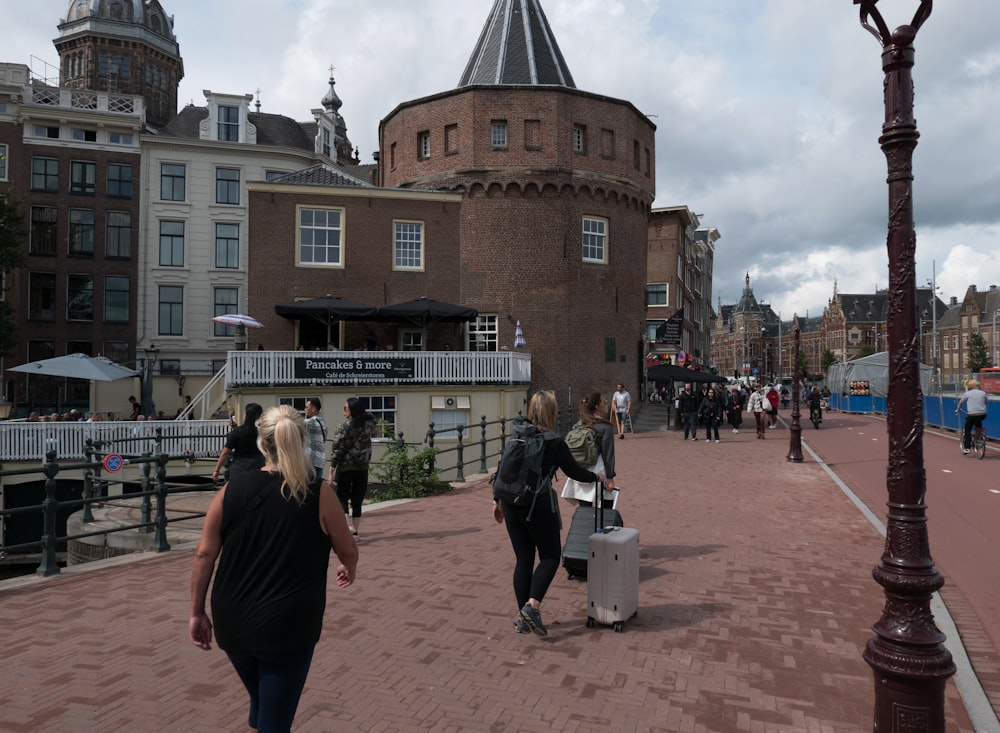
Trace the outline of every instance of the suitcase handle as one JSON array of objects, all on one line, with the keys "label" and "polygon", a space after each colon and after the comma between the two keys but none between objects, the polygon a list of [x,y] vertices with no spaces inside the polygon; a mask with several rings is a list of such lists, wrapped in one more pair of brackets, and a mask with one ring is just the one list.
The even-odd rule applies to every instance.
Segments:
[{"label": "suitcase handle", "polygon": [[[604,504],[603,506],[604,482],[598,481],[596,485],[594,508],[594,521],[595,519],[594,529],[595,533],[605,533],[604,520]],[[612,509],[616,510],[619,494],[619,490],[616,488],[612,490],[613,498]]]}]

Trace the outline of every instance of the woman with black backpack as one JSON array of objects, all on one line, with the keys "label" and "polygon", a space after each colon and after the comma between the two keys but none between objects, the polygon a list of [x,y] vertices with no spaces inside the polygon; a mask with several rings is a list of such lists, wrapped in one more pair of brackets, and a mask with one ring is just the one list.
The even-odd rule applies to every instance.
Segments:
[{"label": "woman with black backpack", "polygon": [[[555,433],[557,409],[556,399],[552,391],[539,391],[534,394],[529,402],[527,418],[537,431],[544,433],[544,452],[541,465],[542,475],[549,479],[535,502],[520,504],[494,498],[493,515],[495,522],[505,524],[516,558],[513,580],[514,591],[519,610],[514,626],[518,633],[533,632],[543,637],[547,632],[540,615],[540,605],[559,567],[561,556],[561,517],[550,478],[558,468],[569,476],[583,482],[603,481],[606,476],[596,474],[582,467],[576,462],[563,439]],[[538,558],[537,568],[535,564],[536,553]]]}]

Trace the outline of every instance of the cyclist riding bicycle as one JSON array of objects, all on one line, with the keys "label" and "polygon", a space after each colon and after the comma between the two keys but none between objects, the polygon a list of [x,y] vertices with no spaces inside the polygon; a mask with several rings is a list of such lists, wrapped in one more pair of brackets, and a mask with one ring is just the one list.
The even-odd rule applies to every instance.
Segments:
[{"label": "cyclist riding bicycle", "polygon": [[821,421],[822,417],[822,396],[818,388],[819,387],[813,387],[807,398],[810,409],[810,420],[816,419]]},{"label": "cyclist riding bicycle", "polygon": [[959,413],[963,405],[966,405],[967,413],[963,435],[963,453],[968,454],[971,447],[973,429],[981,428],[987,412],[987,396],[985,392],[979,389],[979,381],[970,378],[966,384],[966,391],[959,400],[955,412]]}]

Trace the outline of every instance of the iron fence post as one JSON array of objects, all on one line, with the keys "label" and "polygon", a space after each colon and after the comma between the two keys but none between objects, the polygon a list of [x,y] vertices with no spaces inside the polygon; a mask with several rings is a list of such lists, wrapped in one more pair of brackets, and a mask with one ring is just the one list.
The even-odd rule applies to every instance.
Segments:
[{"label": "iron fence post", "polygon": [[480,423],[481,429],[481,438],[480,442],[481,446],[480,465],[480,473],[484,474],[488,472],[487,461],[487,425],[486,416],[482,414]]},{"label": "iron fence post", "polygon": [[154,529],[150,526],[151,520],[151,497],[149,493],[151,484],[151,466],[152,456],[149,452],[145,452],[142,457],[141,474],[142,472],[141,486],[143,495],[140,504],[140,520],[143,525],[140,529],[140,533],[150,533]]},{"label": "iron fence post", "polygon": [[156,459],[157,464],[156,475],[156,516],[155,534],[151,549],[156,552],[170,551],[170,546],[167,540],[166,531],[167,527],[166,506],[168,489],[166,483],[166,466],[169,456],[161,452]]},{"label": "iron fence post", "polygon": [[464,469],[464,452],[463,435],[465,427],[464,425],[457,425],[457,467],[456,480],[459,482],[465,482]]},{"label": "iron fence post", "polygon": [[82,523],[90,523],[94,521],[91,499],[94,495],[94,488],[95,474],[97,469],[96,452],[92,439],[88,438],[85,442],[85,461],[88,466],[84,473],[83,492],[83,497],[84,502],[82,512]]},{"label": "iron fence post", "polygon": [[44,532],[41,539],[42,553],[40,564],[36,571],[37,575],[49,576],[61,573],[56,556],[57,538],[56,527],[57,521],[58,503],[56,499],[56,493],[57,483],[55,478],[59,471],[59,467],[56,462],[57,451],[53,448],[46,452],[46,462],[43,467],[43,471],[46,477],[45,486],[45,499],[43,503],[43,524]]}]

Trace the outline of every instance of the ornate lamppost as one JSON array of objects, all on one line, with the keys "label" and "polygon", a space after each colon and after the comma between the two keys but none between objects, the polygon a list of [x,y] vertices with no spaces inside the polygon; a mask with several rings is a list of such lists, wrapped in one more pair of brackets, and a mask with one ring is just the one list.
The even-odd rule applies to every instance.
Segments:
[{"label": "ornate lamppost", "polygon": [[886,341],[890,358],[887,427],[889,442],[887,481],[889,510],[884,551],[872,575],[885,591],[885,603],[881,617],[872,627],[875,636],[868,641],[863,657],[873,670],[875,683],[874,731],[944,732],[944,694],[946,681],[956,670],[950,654],[944,646],[944,634],[936,627],[930,608],[931,597],[944,583],[930,555],[924,498],[926,487],[922,445],[923,422],[919,367],[912,184],[912,157],[919,135],[913,113],[914,38],[932,11],[932,0],[921,0],[911,23],[890,30],[876,6],[877,0],[852,0],[860,6],[860,23],[881,43],[884,80],[885,120],[879,142],[887,160],[889,210],[887,243],[889,267],[889,302]]},{"label": "ornate lamppost", "polygon": [[789,449],[786,460],[794,462],[802,462],[803,458],[801,441],[800,404],[800,331],[796,326],[793,330],[793,366],[793,387],[791,421],[789,429],[790,438]]}]

